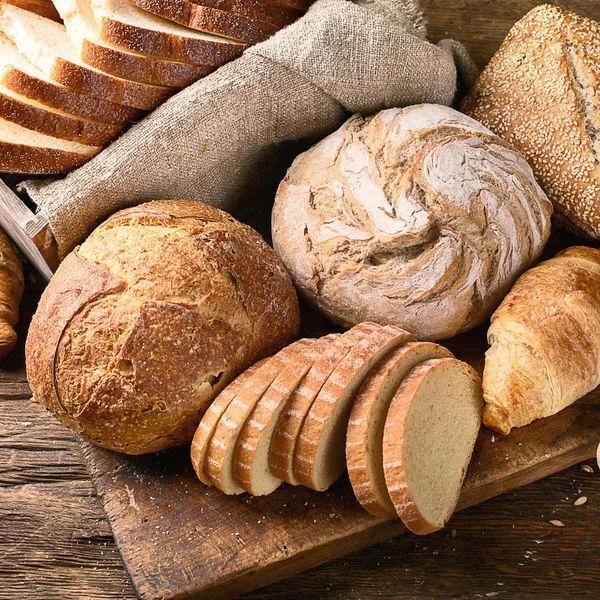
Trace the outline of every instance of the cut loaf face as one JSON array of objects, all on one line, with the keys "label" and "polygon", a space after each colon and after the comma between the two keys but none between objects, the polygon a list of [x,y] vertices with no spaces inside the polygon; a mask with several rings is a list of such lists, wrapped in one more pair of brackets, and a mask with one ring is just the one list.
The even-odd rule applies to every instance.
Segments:
[{"label": "cut loaf face", "polygon": [[24,56],[51,79],[62,85],[81,93],[90,95],[111,102],[145,110],[150,110],[173,93],[176,88],[153,85],[131,81],[109,75],[84,63],[79,56],[78,51],[70,40],[63,25],[12,5],[0,2],[0,32],[4,33],[17,47]]},{"label": "cut loaf face", "polygon": [[306,417],[314,400],[329,377],[336,367],[360,340],[377,330],[381,327],[372,322],[366,322],[357,325],[337,338],[314,363],[304,378],[294,391],[279,417],[274,432],[269,453],[269,461],[270,473],[292,485],[300,484],[293,472],[293,462],[298,438]]},{"label": "cut loaf face", "polygon": [[440,358],[452,358],[451,352],[439,345],[428,342],[410,342],[399,348],[377,364],[364,381],[353,404],[348,425],[346,441],[346,459],[349,476],[355,496],[364,509],[377,516],[389,517],[397,513],[387,490],[383,465],[383,431],[389,405],[400,384],[411,370],[419,364],[431,359]]},{"label": "cut loaf face", "polygon": [[234,475],[234,457],[239,436],[243,426],[256,404],[281,371],[301,352],[316,341],[311,339],[301,339],[288,346],[266,361],[241,388],[221,416],[213,434],[209,441],[205,464],[207,474],[213,484],[226,494],[236,494],[243,493],[244,489],[236,482]]},{"label": "cut loaf face", "polygon": [[126,0],[91,0],[91,5],[96,21],[100,38],[105,42],[131,51],[196,65],[206,65],[219,66],[240,55],[248,45],[233,40],[196,31],[152,14],[132,5]]},{"label": "cut loaf face", "polygon": [[294,474],[300,484],[318,491],[324,491],[334,483],[346,469],[345,450],[345,437],[352,403],[358,389],[369,372],[379,360],[398,347],[415,339],[407,332],[392,325],[380,328],[357,343],[336,367],[327,380],[312,404],[303,424],[296,447],[293,463]]},{"label": "cut loaf face", "polygon": [[266,495],[273,492],[283,481],[271,473],[269,467],[269,449],[278,418],[291,395],[314,363],[340,334],[333,334],[319,339],[296,356],[279,374],[259,400],[244,425],[239,437],[235,457],[234,475],[237,482],[247,491],[255,496]]},{"label": "cut loaf face", "polygon": [[443,528],[455,509],[481,423],[483,404],[480,378],[470,366],[456,359],[446,358],[426,361],[412,370],[400,386],[391,403],[384,428],[383,451],[385,478],[389,494],[398,515],[409,530],[417,534],[426,534]]},{"label": "cut loaf face", "polygon": [[4,119],[0,119],[0,172],[11,173],[52,174],[62,173],[82,164],[99,152],[101,148],[59,139],[27,129]]}]

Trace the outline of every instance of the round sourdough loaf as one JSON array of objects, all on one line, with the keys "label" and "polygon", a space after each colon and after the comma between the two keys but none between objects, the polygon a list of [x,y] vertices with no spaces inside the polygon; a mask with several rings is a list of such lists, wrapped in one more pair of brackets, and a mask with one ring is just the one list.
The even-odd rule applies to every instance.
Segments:
[{"label": "round sourdough loaf", "polygon": [[155,201],[117,213],[98,228],[63,261],[44,293],[30,327],[26,345],[27,375],[35,398],[71,429],[102,447],[130,454],[153,452],[190,441],[206,408],[214,396],[241,371],[255,361],[279,350],[299,333],[299,308],[291,280],[272,250],[255,231],[220,210],[196,201]]},{"label": "round sourdough loaf", "polygon": [[514,281],[540,255],[549,234],[551,206],[522,156],[476,121],[452,109],[435,105],[419,105],[401,109],[386,110],[367,120],[355,114],[343,127],[297,158],[277,191],[272,217],[273,244],[303,296],[331,319],[347,327],[366,320],[399,326],[419,339],[434,340],[447,338],[480,324],[492,313]]}]

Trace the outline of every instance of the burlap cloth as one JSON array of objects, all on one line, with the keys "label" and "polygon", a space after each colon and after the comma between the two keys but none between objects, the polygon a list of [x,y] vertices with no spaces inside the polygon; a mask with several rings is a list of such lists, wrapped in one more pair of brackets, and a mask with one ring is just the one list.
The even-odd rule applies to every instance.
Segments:
[{"label": "burlap cloth", "polygon": [[61,259],[97,225],[118,209],[153,199],[198,199],[234,213],[241,200],[272,203],[273,196],[260,198],[253,193],[268,181],[281,176],[292,159],[286,141],[314,142],[337,129],[353,111],[369,115],[383,108],[425,102],[451,105],[457,86],[457,69],[468,86],[476,72],[463,46],[448,39],[436,46],[426,41],[424,22],[417,0],[318,0],[303,18],[262,43],[247,50],[241,57],[175,95],[89,162],[60,180],[27,181],[22,186],[47,217],[57,242]]}]

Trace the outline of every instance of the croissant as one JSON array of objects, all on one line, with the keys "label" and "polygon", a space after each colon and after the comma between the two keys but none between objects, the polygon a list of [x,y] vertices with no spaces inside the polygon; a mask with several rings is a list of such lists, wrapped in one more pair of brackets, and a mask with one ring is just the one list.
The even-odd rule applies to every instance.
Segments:
[{"label": "croissant", "polygon": [[600,251],[587,247],[571,247],[527,272],[519,278],[492,317],[488,335],[489,349],[486,356],[483,378],[483,390],[485,402],[484,425],[503,434],[509,433],[512,427],[523,426],[537,419],[555,414],[600,384]]}]

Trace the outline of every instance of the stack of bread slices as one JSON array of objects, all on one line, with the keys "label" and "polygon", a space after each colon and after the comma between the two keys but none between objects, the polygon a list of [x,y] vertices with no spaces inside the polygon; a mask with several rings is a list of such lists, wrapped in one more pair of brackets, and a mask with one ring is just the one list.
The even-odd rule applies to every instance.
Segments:
[{"label": "stack of bread slices", "polygon": [[268,0],[258,3],[253,0],[166,0],[162,1],[122,0],[53,0],[54,5],[63,23],[8,3],[0,2],[0,172],[29,173],[61,173],[81,164],[95,155],[130,123],[179,90],[240,55],[248,45],[261,41],[301,16],[311,2],[307,0]]},{"label": "stack of bread slices", "polygon": [[323,492],[347,469],[356,497],[363,507],[374,515],[388,517],[399,516],[410,530],[422,534],[442,528],[453,513],[481,423],[483,404],[479,375],[467,364],[454,358],[450,352],[437,344],[417,341],[403,329],[364,322],[341,334],[333,334],[317,339],[301,339],[243,372],[218,395],[201,420],[192,444],[191,454],[193,466],[200,480],[229,494],[265,495],[275,490],[283,481]]}]

